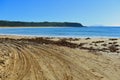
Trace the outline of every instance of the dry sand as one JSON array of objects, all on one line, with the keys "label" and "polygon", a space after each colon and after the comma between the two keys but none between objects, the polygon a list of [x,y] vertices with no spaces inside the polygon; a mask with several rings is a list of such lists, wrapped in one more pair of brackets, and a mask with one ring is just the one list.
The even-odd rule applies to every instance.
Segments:
[{"label": "dry sand", "polygon": [[[117,48],[119,48],[120,41],[118,38],[117,40],[111,39],[113,40],[105,39],[92,39],[84,39],[86,38],[78,39],[64,39],[68,42],[74,43],[78,45],[77,47],[72,44],[64,42],[64,46],[61,42],[61,46],[58,42],[54,43],[52,42],[49,44],[40,39],[38,40],[31,40],[30,39],[34,39],[29,37],[5,36],[0,36],[0,80],[120,80],[120,61],[119,50],[114,51],[112,52],[111,50],[107,50],[107,52],[103,50],[102,51],[98,50],[97,49],[102,47],[103,48],[102,44],[106,43],[105,47],[107,47],[107,48],[111,45],[113,45],[118,44]],[[54,41],[58,41],[61,39],[57,38],[46,38],[46,39]],[[90,47],[95,45],[96,42],[96,47],[91,49]],[[19,40],[22,38],[29,39],[29,40],[23,40],[25,39]],[[110,52],[114,54],[109,54]],[[108,43],[113,42],[110,44]],[[87,44],[82,44],[84,43],[86,43]],[[116,42],[118,43],[113,43]]]}]

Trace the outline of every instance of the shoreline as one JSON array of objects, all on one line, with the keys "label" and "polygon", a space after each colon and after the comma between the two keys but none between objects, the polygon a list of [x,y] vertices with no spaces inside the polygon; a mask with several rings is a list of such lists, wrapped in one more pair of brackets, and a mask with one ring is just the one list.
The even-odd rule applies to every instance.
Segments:
[{"label": "shoreline", "polygon": [[100,39],[104,38],[103,39],[109,38],[112,39],[110,38],[120,39],[120,37],[113,37],[103,36],[105,37],[101,36],[90,36],[92,37],[88,36],[81,36],[77,37],[76,35],[76,37],[66,36],[54,36],[40,35],[27,35],[13,34],[0,34],[0,36],[5,36],[9,37],[10,36],[23,37],[31,37],[36,38],[34,37],[39,37],[52,38],[74,38],[72,39],[77,38],[77,39],[84,38],[91,38],[96,39],[96,38]]},{"label": "shoreline", "polygon": [[[4,27],[0,26],[0,28],[72,28],[70,27],[64,27],[66,26],[62,27],[56,26],[57,27],[49,26],[45,26],[41,27],[37,26],[39,27],[33,27],[35,26],[31,27],[21,26],[12,27],[8,26]],[[75,28],[87,28],[85,27],[72,27]]]}]

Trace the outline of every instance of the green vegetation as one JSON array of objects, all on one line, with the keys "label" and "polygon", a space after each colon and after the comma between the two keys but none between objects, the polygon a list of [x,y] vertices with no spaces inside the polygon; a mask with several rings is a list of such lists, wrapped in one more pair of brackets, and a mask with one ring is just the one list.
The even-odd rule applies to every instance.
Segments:
[{"label": "green vegetation", "polygon": [[43,26],[47,27],[51,26],[58,27],[83,27],[83,25],[79,23],[65,22],[27,22],[13,21],[6,21],[0,20],[0,26],[3,27],[9,27],[7,26],[12,27],[22,27],[20,26],[27,27],[43,27]]}]

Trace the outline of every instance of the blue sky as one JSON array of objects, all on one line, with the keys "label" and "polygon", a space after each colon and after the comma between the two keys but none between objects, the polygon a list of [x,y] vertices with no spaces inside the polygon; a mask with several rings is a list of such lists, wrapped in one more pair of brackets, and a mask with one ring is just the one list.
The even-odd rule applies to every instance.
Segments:
[{"label": "blue sky", "polygon": [[80,22],[84,25],[90,25],[88,26],[95,25],[107,25],[111,26],[115,25],[116,26],[120,25],[120,0],[0,0],[0,20],[4,20],[21,21],[39,21],[62,22]]}]

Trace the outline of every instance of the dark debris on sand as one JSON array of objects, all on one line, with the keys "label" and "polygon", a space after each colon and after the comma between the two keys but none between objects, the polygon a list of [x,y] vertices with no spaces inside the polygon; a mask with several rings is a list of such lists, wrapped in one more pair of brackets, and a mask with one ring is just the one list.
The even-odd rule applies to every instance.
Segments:
[{"label": "dark debris on sand", "polygon": [[[28,44],[32,43],[30,44],[37,44],[35,43],[39,44],[43,44],[41,45],[45,44],[49,44],[61,46],[64,46],[72,48],[76,48],[83,49],[94,52],[100,51],[105,52],[107,51],[112,52],[119,52],[119,47],[118,49],[119,44],[118,46],[116,42],[105,44],[100,45],[105,47],[107,48],[101,48],[103,49],[96,48],[96,49],[93,47],[84,47],[85,44],[88,44],[86,43],[82,43],[78,44],[72,43],[67,41],[67,39],[61,39],[57,41],[50,40],[46,38],[38,37],[34,38],[29,38],[31,39],[27,38],[16,39],[8,38],[0,38],[0,43],[6,43],[4,42],[15,43],[19,43],[24,45],[25,44],[30,43]],[[91,42],[96,44],[99,43],[104,43],[104,41],[93,41],[95,42]],[[108,47],[106,46],[109,45]]]}]

